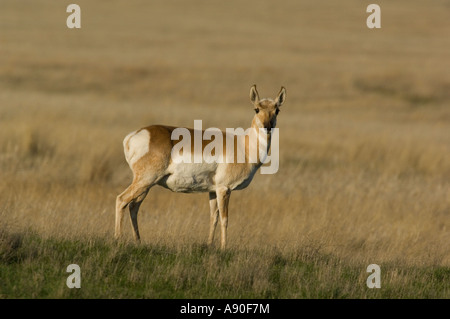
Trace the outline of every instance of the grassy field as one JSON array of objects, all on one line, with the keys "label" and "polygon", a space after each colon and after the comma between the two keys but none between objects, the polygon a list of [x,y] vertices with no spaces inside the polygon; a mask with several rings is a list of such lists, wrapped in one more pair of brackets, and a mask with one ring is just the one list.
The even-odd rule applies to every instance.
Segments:
[{"label": "grassy field", "polygon": [[[396,262],[387,262],[382,265],[382,285],[380,289],[368,289],[366,283],[369,274],[365,272],[367,266],[363,263],[345,261],[330,254],[325,254],[313,248],[284,251],[275,247],[263,247],[251,250],[235,248],[224,251],[212,249],[201,243],[188,243],[179,247],[158,244],[140,245],[113,242],[104,238],[78,239],[43,238],[31,231],[6,235],[2,233],[2,253],[0,261],[0,272],[2,276],[1,297],[30,298],[181,298],[195,299],[236,298],[320,298],[435,298],[448,297],[449,269],[442,266],[409,266]],[[65,269],[72,263],[79,264],[81,271],[81,289],[69,289],[66,285],[66,278],[70,275]]]},{"label": "grassy field", "polygon": [[[450,13],[447,1],[377,1],[382,10],[382,29],[372,31],[366,27],[366,3],[354,0],[342,4],[329,0],[320,2],[278,1],[214,2],[124,1],[77,1],[82,11],[82,29],[76,30],[66,28],[67,2],[2,0],[0,18],[0,298],[379,298],[450,298],[450,36]],[[261,97],[274,97],[282,84],[287,90],[287,98],[276,123],[280,130],[280,170],[274,175],[257,175],[248,189],[232,193],[230,202],[228,251],[205,247],[209,224],[208,194],[176,194],[158,187],[152,188],[138,215],[142,245],[133,244],[129,219],[125,224],[125,241],[113,242],[115,197],[130,184],[132,176],[123,156],[122,139],[133,130],[152,124],[193,126],[194,120],[203,119],[203,127],[249,127],[253,114],[248,94],[251,85],[256,83]],[[65,285],[67,264],[79,263],[82,273],[82,289],[68,289]],[[381,266],[381,289],[369,289],[366,285],[368,264]]]}]

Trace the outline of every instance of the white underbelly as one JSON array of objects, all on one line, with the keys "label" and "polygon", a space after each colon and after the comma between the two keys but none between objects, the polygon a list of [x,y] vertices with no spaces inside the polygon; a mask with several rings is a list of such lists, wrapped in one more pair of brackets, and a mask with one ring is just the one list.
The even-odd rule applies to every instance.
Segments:
[{"label": "white underbelly", "polygon": [[175,192],[191,193],[200,192],[208,192],[215,191],[214,179],[217,167],[217,163],[205,164],[207,163],[180,163],[178,164],[171,164],[168,168],[168,174],[158,184]]}]

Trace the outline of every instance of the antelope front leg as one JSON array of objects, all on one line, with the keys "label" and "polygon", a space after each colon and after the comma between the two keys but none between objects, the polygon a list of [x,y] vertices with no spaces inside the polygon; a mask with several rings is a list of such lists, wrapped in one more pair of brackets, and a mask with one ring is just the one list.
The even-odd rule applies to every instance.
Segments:
[{"label": "antelope front leg", "polygon": [[226,247],[227,234],[228,216],[228,207],[230,195],[231,191],[227,188],[224,187],[216,190],[218,208],[219,208],[221,227],[221,249],[225,249]]},{"label": "antelope front leg", "polygon": [[213,244],[215,229],[218,221],[219,211],[217,203],[217,198],[216,193],[212,192],[209,193],[210,214],[210,228],[208,241],[208,245],[212,245]]}]

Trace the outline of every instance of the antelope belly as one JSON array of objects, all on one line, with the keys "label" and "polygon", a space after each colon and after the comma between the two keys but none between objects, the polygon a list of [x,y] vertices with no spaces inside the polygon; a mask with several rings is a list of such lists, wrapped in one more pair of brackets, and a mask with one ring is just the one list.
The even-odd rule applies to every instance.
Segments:
[{"label": "antelope belly", "polygon": [[160,185],[169,189],[175,192],[191,193],[200,192],[207,192],[215,190],[214,179],[215,172],[217,167],[216,163],[209,164],[205,163],[182,163],[178,164],[171,164],[168,169],[169,174],[159,182]]}]

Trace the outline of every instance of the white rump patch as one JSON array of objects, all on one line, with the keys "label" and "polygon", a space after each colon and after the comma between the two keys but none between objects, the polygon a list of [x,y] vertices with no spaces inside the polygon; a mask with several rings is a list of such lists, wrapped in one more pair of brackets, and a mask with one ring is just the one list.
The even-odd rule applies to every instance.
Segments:
[{"label": "white rump patch", "polygon": [[129,165],[131,166],[146,154],[147,154],[149,150],[150,134],[148,130],[144,129],[132,132],[126,136],[123,142],[125,157]]}]

